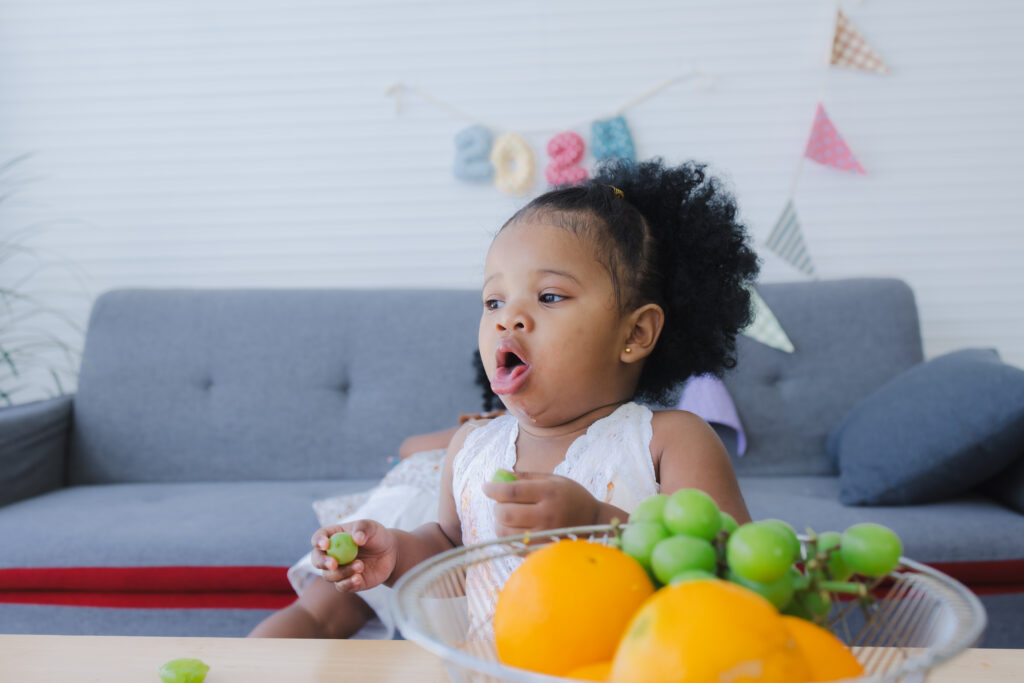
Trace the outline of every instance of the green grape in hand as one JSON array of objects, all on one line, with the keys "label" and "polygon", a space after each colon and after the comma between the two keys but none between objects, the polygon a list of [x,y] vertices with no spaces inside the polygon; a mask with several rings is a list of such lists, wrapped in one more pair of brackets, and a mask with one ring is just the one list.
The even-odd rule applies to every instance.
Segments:
[{"label": "green grape in hand", "polygon": [[783,576],[793,562],[792,548],[785,534],[773,526],[754,522],[742,525],[730,535],[726,548],[726,557],[730,570],[747,579],[767,584]]},{"label": "green grape in hand", "polygon": [[852,571],[870,577],[884,576],[897,567],[902,551],[902,545],[899,538],[890,528],[874,523],[861,523],[850,527],[841,535],[840,552],[843,560]]},{"label": "green grape in hand", "polygon": [[339,566],[351,563],[356,557],[358,553],[358,548],[351,535],[345,532],[339,532],[332,535],[329,540],[329,548],[324,552],[337,560]]},{"label": "green grape in hand", "polygon": [[664,524],[671,533],[692,536],[710,541],[716,536],[721,527],[722,519],[717,504],[708,494],[698,489],[680,489],[671,494],[664,504],[663,517]]},{"label": "green grape in hand", "polygon": [[712,574],[715,568],[717,557],[714,547],[708,541],[690,536],[679,535],[666,538],[658,542],[651,551],[650,562],[651,568],[656,578],[663,584],[668,584],[676,575],[689,570],[702,570]]},{"label": "green grape in hand", "polygon": [[492,477],[491,482],[513,482],[518,480],[515,474],[505,469],[498,469]]},{"label": "green grape in hand", "polygon": [[730,534],[736,530],[739,526],[735,519],[728,513],[724,511],[720,511],[721,521],[721,528],[728,532]]}]

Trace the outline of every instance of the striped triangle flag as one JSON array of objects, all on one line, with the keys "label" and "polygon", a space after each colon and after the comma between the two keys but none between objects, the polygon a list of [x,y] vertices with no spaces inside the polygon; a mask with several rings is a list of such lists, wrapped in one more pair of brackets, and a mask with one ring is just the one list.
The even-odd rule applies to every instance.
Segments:
[{"label": "striped triangle flag", "polygon": [[831,61],[833,65],[883,74],[889,74],[889,69],[840,9],[838,13]]},{"label": "striped triangle flag", "polygon": [[790,199],[775,225],[766,242],[766,246],[773,252],[802,272],[811,277],[816,277],[815,269],[807,250],[792,199]]},{"label": "striped triangle flag", "polygon": [[750,286],[748,290],[751,296],[752,322],[740,333],[745,336],[776,349],[789,353],[793,353],[795,348],[792,342],[771,310],[754,288]]},{"label": "striped triangle flag", "polygon": [[823,105],[819,102],[817,108],[814,124],[804,155],[821,164],[839,169],[866,175],[866,172],[857,160],[826,114]]}]

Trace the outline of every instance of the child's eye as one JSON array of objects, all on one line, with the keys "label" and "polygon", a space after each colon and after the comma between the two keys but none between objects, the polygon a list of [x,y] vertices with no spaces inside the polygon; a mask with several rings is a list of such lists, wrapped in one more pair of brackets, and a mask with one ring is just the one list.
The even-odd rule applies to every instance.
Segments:
[{"label": "child's eye", "polygon": [[551,293],[544,293],[540,295],[539,300],[542,303],[547,304],[551,304],[556,303],[567,298],[562,295]]},{"label": "child's eye", "polygon": [[495,310],[499,308],[503,305],[503,302],[497,299],[485,299],[484,304],[485,310]]}]

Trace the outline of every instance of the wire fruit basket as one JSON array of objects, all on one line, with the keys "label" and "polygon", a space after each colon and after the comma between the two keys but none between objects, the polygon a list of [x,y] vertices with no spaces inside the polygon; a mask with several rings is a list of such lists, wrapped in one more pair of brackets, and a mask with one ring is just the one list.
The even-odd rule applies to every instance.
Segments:
[{"label": "wire fruit basket", "polygon": [[[452,680],[536,683],[568,680],[504,665],[499,661],[490,625],[498,589],[483,591],[471,578],[502,562],[507,566],[541,547],[565,539],[583,539],[596,543],[610,545],[616,536],[611,526],[601,525],[522,535],[454,549],[419,564],[397,583],[390,599],[401,634],[442,658]],[[981,603],[963,584],[921,563],[901,557],[900,565],[873,590],[876,599],[866,606],[855,600],[835,600],[826,625],[848,646],[864,667],[865,676],[856,680],[886,682],[923,682],[930,670],[980,641],[987,620]]]}]

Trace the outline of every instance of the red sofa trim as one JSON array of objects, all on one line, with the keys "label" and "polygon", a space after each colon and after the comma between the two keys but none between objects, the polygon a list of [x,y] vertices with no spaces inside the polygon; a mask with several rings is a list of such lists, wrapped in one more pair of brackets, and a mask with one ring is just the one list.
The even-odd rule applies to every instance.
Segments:
[{"label": "red sofa trim", "polygon": [[[296,599],[283,567],[259,566],[172,566],[168,567],[109,567],[19,568],[0,569],[0,603],[136,608],[217,608],[280,609]],[[928,563],[932,567],[957,579],[978,595],[1024,593],[1024,559],[991,561]]]},{"label": "red sofa trim", "polygon": [[266,594],[233,592],[225,593],[158,593],[136,592],[125,593],[101,592],[22,591],[0,592],[0,604],[24,604],[114,608],[187,609],[280,609],[290,604],[295,599],[295,595]]},{"label": "red sofa trim", "polygon": [[287,569],[282,567],[257,566],[253,567],[237,566],[206,567],[202,566],[174,566],[170,567],[106,567],[20,568],[0,569],[0,603],[41,604],[106,607],[175,608],[231,608],[276,609],[286,606],[296,598],[286,575]]}]

